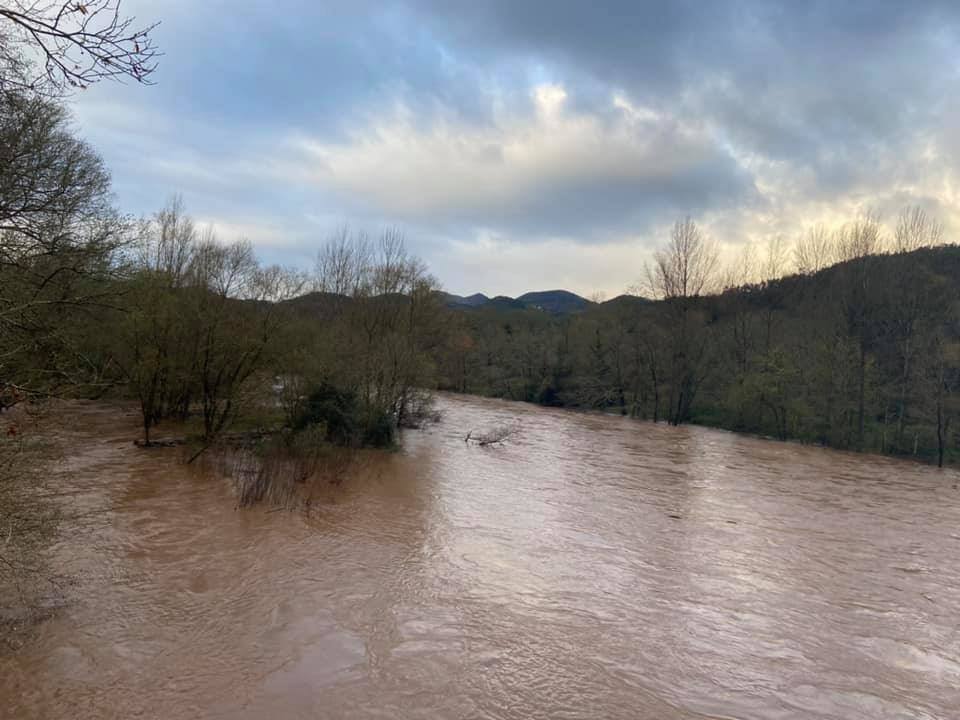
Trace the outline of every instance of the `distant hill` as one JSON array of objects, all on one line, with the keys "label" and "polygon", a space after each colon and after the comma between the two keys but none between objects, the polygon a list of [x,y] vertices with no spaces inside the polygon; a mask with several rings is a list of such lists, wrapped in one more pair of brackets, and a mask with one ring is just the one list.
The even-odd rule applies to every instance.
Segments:
[{"label": "distant hill", "polygon": [[516,299],[528,306],[540,309],[555,314],[565,314],[579,312],[594,304],[584,298],[566,290],[551,290],[538,292],[530,292],[520,296]]},{"label": "distant hill", "polygon": [[[565,315],[579,313],[598,305],[574,293],[564,290],[550,290],[548,291],[528,292],[516,298],[501,295],[493,297],[480,293],[464,296],[443,292],[437,294],[441,302],[449,308],[456,310],[473,310],[482,309],[490,311],[523,310],[537,310],[553,315]],[[311,292],[285,302],[301,311],[321,315],[336,310],[339,303],[351,301],[347,298],[329,293]],[[620,296],[603,305],[615,304],[622,302],[632,304],[648,302],[642,299],[629,296]]]},{"label": "distant hill", "polygon": [[466,297],[448,293],[442,293],[443,302],[450,307],[478,307],[486,304],[490,302],[490,298],[480,292]]},{"label": "distant hill", "polygon": [[623,294],[606,301],[600,304],[604,308],[614,308],[633,309],[650,304],[652,300],[641,296],[628,294]]},{"label": "distant hill", "polygon": [[343,296],[338,295],[331,293],[314,291],[283,301],[283,304],[294,308],[298,311],[306,314],[321,315],[335,311],[340,303],[349,300]]},{"label": "distant hill", "polygon": [[534,309],[557,315],[569,314],[583,311],[594,304],[584,298],[566,290],[551,290],[536,292],[528,292],[516,298],[505,296],[498,296],[491,298],[481,293],[477,293],[466,297],[447,293],[442,294],[443,303],[452,309],[472,309],[481,308],[503,310],[513,310]]}]

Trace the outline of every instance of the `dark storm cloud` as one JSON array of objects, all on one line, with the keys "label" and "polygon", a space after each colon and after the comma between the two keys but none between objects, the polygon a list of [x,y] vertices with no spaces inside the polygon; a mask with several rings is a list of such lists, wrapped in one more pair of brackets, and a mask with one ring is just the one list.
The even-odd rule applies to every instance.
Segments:
[{"label": "dark storm cloud", "polygon": [[[852,2],[636,2],[617,0],[599,5],[566,0],[454,3],[425,0],[408,4],[447,52],[468,66],[501,68],[509,64],[533,66],[546,80],[563,82],[569,93],[570,110],[603,114],[610,92],[621,91],[634,101],[681,119],[692,118],[709,124],[717,141],[709,172],[678,176],[653,188],[601,180],[571,196],[568,186],[545,180],[541,199],[503,210],[519,232],[555,232],[558,224],[579,232],[592,223],[597,229],[637,222],[638,215],[653,219],[684,206],[691,214],[738,204],[751,197],[743,178],[750,172],[734,159],[745,156],[780,165],[782,174],[802,173],[807,199],[818,200],[873,185],[888,155],[908,156],[919,133],[938,132],[943,102],[957,86],[957,5],[950,3]],[[580,223],[569,224],[572,197],[586,201],[572,203]],[[706,177],[715,184],[712,191],[700,181]]]},{"label": "dark storm cloud", "polygon": [[823,144],[836,146],[888,138],[902,127],[935,118],[939,101],[957,89],[957,28],[960,4],[948,2],[777,2],[770,0],[719,2],[641,2],[622,0],[593,4],[567,0],[514,1],[504,0],[460,4],[423,0],[413,3],[458,47],[478,58],[512,55],[560,65],[568,76],[626,90],[636,99],[714,116],[731,136],[775,157],[808,156]]}]

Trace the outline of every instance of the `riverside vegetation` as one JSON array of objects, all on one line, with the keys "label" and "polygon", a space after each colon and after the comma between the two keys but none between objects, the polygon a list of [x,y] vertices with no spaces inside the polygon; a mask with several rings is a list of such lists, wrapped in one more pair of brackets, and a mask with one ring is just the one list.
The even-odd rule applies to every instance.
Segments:
[{"label": "riverside vegetation", "polygon": [[843,448],[915,457],[942,465],[954,453],[960,357],[959,247],[941,244],[942,227],[918,208],[907,208],[888,230],[874,217],[858,218],[835,230],[812,228],[790,249],[776,238],[760,253],[748,247],[729,270],[721,272],[715,249],[692,221],[678,222],[665,248],[658,253],[645,284],[646,297],[630,293],[605,302],[585,302],[574,312],[546,311],[540,306],[494,301],[458,310],[452,339],[442,360],[442,381],[447,389],[559,406],[609,410],[636,417],[679,424],[690,422]]}]

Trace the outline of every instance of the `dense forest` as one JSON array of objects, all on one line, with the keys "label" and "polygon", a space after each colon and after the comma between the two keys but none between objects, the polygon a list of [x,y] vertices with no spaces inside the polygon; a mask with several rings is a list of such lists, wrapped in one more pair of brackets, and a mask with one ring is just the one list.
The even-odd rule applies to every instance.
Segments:
[{"label": "dense forest", "polygon": [[[838,447],[914,456],[943,463],[952,448],[960,366],[960,320],[957,291],[960,286],[960,246],[925,247],[926,239],[939,237],[939,226],[915,209],[904,212],[888,241],[881,225],[873,218],[855,221],[834,233],[813,230],[794,250],[798,256],[818,246],[817,261],[803,273],[730,287],[714,294],[702,294],[708,278],[691,275],[686,286],[669,287],[674,278],[652,275],[661,297],[655,301],[629,294],[601,303],[585,302],[578,312],[549,311],[523,304],[487,303],[474,307],[456,304],[456,332],[442,363],[442,386],[458,392],[482,394],[559,406],[608,410],[655,421],[693,422],[786,439],[798,439]],[[704,242],[694,223],[678,223],[664,256],[680,253],[696,267],[698,260],[685,241]],[[700,272],[713,268],[700,257]],[[680,263],[662,265],[669,272]]]}]

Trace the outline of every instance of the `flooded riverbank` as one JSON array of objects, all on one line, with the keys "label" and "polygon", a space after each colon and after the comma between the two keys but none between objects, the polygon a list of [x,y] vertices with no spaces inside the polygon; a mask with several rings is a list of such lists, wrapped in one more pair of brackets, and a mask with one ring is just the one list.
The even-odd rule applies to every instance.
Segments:
[{"label": "flooded riverbank", "polygon": [[[231,484],[218,474],[180,464],[177,449],[134,449],[135,420],[96,406],[78,406],[61,439],[71,451],[55,478],[67,518],[53,553],[58,571],[76,578],[65,607],[37,628],[28,646],[0,659],[0,701],[7,717],[438,718],[950,718],[960,703],[960,497],[957,474],[900,461],[772,442],[696,427],[672,427],[497,401],[444,396],[442,421],[427,431],[406,432],[401,452],[378,454],[305,514],[237,509]],[[469,431],[514,422],[521,430],[500,447],[479,447],[463,440]]]}]

